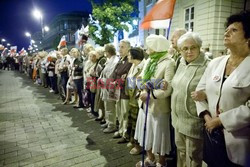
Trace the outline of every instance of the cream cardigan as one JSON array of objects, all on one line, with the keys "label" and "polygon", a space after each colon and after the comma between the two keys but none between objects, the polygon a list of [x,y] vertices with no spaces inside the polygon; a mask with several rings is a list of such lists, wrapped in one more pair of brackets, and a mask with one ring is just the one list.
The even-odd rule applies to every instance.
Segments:
[{"label": "cream cardigan", "polygon": [[174,77],[172,81],[173,92],[171,98],[172,119],[172,123],[175,129],[179,132],[190,137],[198,139],[202,139],[203,124],[203,120],[198,117],[195,103],[191,97],[191,92],[195,90],[209,62],[205,57],[202,52],[197,59],[192,62],[188,64],[185,62],[184,58],[181,58],[179,66]]}]

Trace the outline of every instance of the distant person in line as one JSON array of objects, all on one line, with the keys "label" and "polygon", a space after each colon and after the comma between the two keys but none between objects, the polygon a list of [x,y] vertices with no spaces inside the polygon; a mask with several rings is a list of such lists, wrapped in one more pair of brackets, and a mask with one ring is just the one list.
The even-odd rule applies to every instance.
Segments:
[{"label": "distant person in line", "polygon": [[213,54],[209,51],[210,49],[209,48],[205,48],[204,51],[204,55],[205,53],[206,58],[211,59],[213,59]]},{"label": "distant person in line", "polygon": [[179,49],[177,45],[177,42],[180,37],[187,32],[185,29],[177,28],[179,29],[177,29],[174,31],[172,36],[170,40],[171,40],[171,45],[174,50],[175,50],[171,57],[172,58],[176,61],[175,62],[179,64],[179,61],[181,57],[181,54]]}]

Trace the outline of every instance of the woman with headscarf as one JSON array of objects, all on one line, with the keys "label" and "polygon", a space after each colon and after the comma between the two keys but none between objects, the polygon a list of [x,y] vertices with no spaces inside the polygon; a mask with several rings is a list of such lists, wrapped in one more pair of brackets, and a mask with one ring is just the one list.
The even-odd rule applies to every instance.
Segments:
[{"label": "woman with headscarf", "polygon": [[[168,56],[167,51],[169,47],[169,42],[164,36],[160,35],[150,35],[146,40],[146,44],[148,49],[149,57],[146,62],[143,70],[140,76],[142,77],[142,85],[138,84],[139,88],[140,87],[146,84],[151,83],[154,87],[150,94],[150,98],[148,108],[148,115],[147,122],[146,135],[145,139],[143,139],[144,127],[146,107],[146,101],[148,94],[146,89],[142,90],[139,97],[139,106],[140,108],[137,121],[135,134],[135,138],[143,147],[143,140],[145,141],[145,149],[147,152],[147,157],[144,162],[144,166],[158,165],[158,167],[162,166],[166,166],[165,158],[165,154],[169,153],[171,149],[170,136],[170,96],[172,92],[171,81],[174,75],[175,67],[175,62]],[[156,88],[156,86],[162,85],[163,82],[166,82],[168,86],[167,89]],[[159,162],[156,163],[155,154],[159,154]],[[143,166],[141,161],[136,164],[137,167]]]}]

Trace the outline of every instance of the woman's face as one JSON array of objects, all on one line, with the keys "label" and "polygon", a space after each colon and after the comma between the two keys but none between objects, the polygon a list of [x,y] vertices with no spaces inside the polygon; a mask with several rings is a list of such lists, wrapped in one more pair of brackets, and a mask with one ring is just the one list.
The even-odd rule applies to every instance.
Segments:
[{"label": "woman's face", "polygon": [[155,51],[149,48],[147,48],[146,53],[149,55],[155,53]]},{"label": "woman's face", "polygon": [[106,49],[104,52],[105,57],[110,58],[111,57],[111,53],[110,55],[109,53]]},{"label": "woman's face", "polygon": [[90,53],[89,56],[90,62],[91,60],[94,64],[97,60],[97,56],[93,53]]},{"label": "woman's face", "polygon": [[128,58],[128,62],[130,63],[134,63],[132,61],[132,57],[129,51]]},{"label": "woman's face", "polygon": [[200,48],[193,39],[188,39],[184,41],[181,47],[181,53],[185,60],[189,63],[191,63],[193,61],[199,56],[200,52]]},{"label": "woman's face", "polygon": [[64,48],[60,50],[62,55],[66,55],[67,53],[67,49]]},{"label": "woman's face", "polygon": [[229,48],[232,47],[236,46],[249,45],[245,42],[247,42],[247,39],[244,37],[245,33],[243,29],[243,27],[242,23],[238,22],[237,22],[230,24],[226,29],[224,35],[224,45]]},{"label": "woman's face", "polygon": [[70,52],[71,56],[74,56],[72,57],[77,58],[79,55],[79,53],[77,49],[72,49]]}]

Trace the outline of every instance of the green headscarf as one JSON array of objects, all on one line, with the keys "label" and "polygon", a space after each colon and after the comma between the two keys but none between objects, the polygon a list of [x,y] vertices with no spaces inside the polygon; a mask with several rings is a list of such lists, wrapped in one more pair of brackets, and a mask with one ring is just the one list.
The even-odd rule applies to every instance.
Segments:
[{"label": "green headscarf", "polygon": [[159,61],[159,59],[165,55],[166,55],[167,51],[163,51],[165,52],[156,52],[149,55],[150,59],[151,59],[149,63],[148,63],[144,73],[143,80],[145,82],[149,80],[154,74],[156,70],[158,61]]}]

